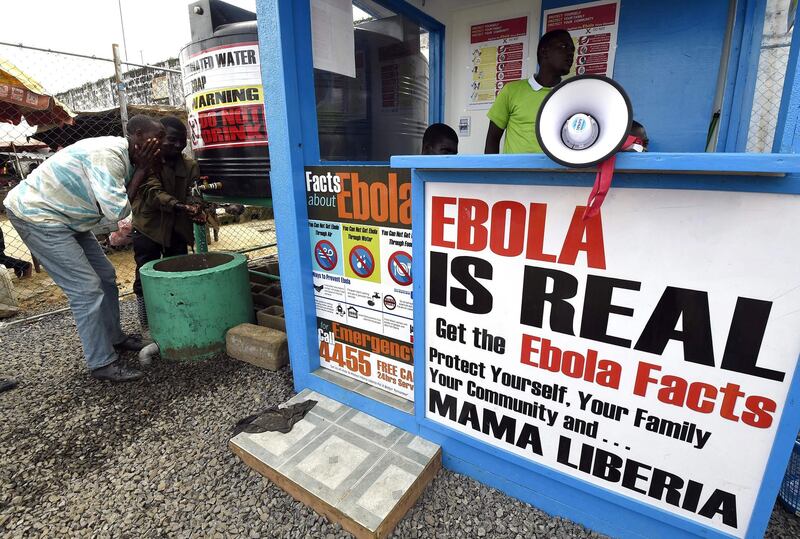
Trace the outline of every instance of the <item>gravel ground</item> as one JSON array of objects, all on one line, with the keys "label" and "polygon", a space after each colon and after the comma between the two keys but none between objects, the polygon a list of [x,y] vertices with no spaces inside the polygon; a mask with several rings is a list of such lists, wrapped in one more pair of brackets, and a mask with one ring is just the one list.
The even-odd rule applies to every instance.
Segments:
[{"label": "gravel ground", "polygon": [[[81,348],[71,316],[62,314],[0,334],[3,353],[0,375],[12,375],[20,381],[19,389],[0,394],[0,537],[290,537],[329,538],[349,537],[340,527],[327,521],[245,466],[227,450],[228,428],[238,419],[263,406],[281,403],[293,394],[289,369],[274,374],[223,357],[195,364],[155,364],[146,380],[117,386],[93,381],[84,371]],[[448,471],[441,471],[421,499],[397,527],[394,537],[479,537],[502,538],[602,537],[568,520],[549,517],[540,511],[470,479]],[[800,520],[776,505],[766,537],[800,537]],[[125,326],[134,329],[134,303],[122,303]]]}]

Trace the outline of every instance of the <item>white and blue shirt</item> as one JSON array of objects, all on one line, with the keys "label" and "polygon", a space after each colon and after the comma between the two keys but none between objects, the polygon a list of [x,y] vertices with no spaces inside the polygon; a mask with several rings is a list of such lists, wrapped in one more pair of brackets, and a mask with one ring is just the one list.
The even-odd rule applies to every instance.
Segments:
[{"label": "white and blue shirt", "polygon": [[61,150],[46,160],[18,185],[9,192],[3,205],[22,221],[38,224],[63,224],[78,232],[89,231],[103,219],[116,223],[130,214],[131,209],[126,190],[133,173],[133,168],[129,156],[127,139],[120,137],[96,137],[82,140]]}]

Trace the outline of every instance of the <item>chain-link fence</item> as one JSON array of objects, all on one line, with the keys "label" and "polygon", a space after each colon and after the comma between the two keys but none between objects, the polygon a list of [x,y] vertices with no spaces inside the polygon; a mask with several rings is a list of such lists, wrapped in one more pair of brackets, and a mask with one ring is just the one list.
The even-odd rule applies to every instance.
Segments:
[{"label": "chain-link fence", "polygon": [[757,79],[749,128],[747,146],[747,152],[771,152],[773,143],[788,61],[792,32],[788,27],[788,14],[789,0],[768,0],[767,5],[758,66]]},{"label": "chain-link fence", "polygon": [[[0,203],[15,185],[57,150],[85,138],[123,135],[122,117],[126,108],[128,116],[144,114],[156,117],[174,115],[186,121],[181,77],[178,60],[173,58],[149,67],[121,62],[122,85],[117,83],[111,45],[107,59],[103,59],[9,44],[0,44],[0,68],[39,84],[46,95],[53,97],[75,115],[71,125],[28,124],[24,116],[18,123],[0,121]],[[7,275],[0,275],[0,316],[4,316],[3,304],[16,303],[22,316],[53,310],[66,305],[66,299],[16,233],[0,204],[0,263],[7,268]],[[228,205],[208,204],[205,210],[209,220],[207,240],[209,250],[245,251],[253,260],[275,253],[275,235],[271,209],[251,206],[232,208]],[[119,231],[98,235],[98,239],[117,270],[118,287],[123,295],[131,290],[135,277],[135,266],[130,239],[124,226]],[[120,96],[125,106],[120,110]]]}]

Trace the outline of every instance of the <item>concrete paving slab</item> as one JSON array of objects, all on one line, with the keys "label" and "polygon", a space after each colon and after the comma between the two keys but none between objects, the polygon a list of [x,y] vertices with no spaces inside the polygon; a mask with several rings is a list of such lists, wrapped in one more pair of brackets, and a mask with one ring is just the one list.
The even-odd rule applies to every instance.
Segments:
[{"label": "concrete paving slab", "polygon": [[388,536],[399,521],[413,505],[441,466],[441,450],[437,445],[310,390],[305,390],[288,401],[287,405],[311,399],[319,402],[288,434],[273,432],[256,434],[242,433],[230,440],[230,448],[250,466],[296,498],[343,527],[358,538],[383,538]]}]

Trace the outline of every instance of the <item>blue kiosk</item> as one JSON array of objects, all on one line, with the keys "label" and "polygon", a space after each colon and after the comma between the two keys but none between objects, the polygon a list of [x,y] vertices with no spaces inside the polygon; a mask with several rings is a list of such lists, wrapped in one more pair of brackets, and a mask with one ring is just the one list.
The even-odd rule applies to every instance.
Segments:
[{"label": "blue kiosk", "polygon": [[[287,330],[295,389],[310,389],[441,446],[444,465],[551,513],[617,537],[762,537],[800,426],[800,385],[795,367],[800,350],[800,168],[798,35],[792,41],[771,153],[745,153],[757,78],[767,0],[656,1],[472,0],[257,0],[259,43],[271,161],[271,178]],[[618,154],[614,183],[597,218],[581,219],[595,171],[566,169],[543,155],[483,155],[487,111],[501,86],[534,73],[537,38],[552,28],[566,28],[576,41],[576,73],[605,73],[626,88],[636,119],[647,127],[651,152]],[[460,156],[419,156],[423,130],[434,122],[448,123],[459,133]]]}]

